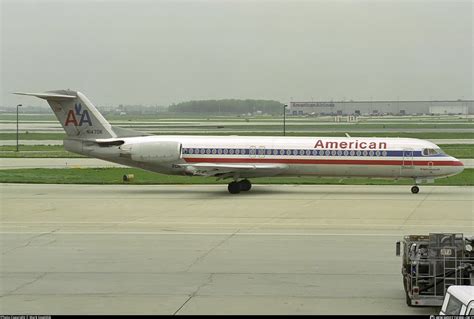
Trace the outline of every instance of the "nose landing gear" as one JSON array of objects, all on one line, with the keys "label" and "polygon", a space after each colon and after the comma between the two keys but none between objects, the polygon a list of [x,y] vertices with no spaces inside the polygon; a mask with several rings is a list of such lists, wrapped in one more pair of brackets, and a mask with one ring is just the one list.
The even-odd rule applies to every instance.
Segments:
[{"label": "nose landing gear", "polygon": [[242,191],[248,191],[251,189],[252,185],[250,181],[246,179],[239,181],[234,181],[229,183],[228,185],[228,189],[229,193],[234,194],[240,193]]}]

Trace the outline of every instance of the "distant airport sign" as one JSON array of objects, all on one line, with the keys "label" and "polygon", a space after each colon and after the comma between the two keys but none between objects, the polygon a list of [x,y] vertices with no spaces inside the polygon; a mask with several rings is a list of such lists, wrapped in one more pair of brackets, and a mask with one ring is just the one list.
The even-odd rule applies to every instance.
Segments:
[{"label": "distant airport sign", "polygon": [[334,107],[335,105],[334,103],[330,102],[290,102],[292,108],[293,107]]}]

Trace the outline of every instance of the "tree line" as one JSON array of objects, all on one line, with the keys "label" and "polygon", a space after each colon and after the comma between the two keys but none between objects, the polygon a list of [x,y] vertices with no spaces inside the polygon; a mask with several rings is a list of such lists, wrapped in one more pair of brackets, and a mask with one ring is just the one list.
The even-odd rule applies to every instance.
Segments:
[{"label": "tree line", "polygon": [[224,114],[245,114],[250,113],[254,114],[260,112],[263,114],[282,114],[283,104],[277,101],[269,100],[256,100],[248,99],[244,100],[234,99],[225,99],[221,100],[204,100],[183,102],[176,104],[169,105],[169,112],[182,113],[193,113]]}]

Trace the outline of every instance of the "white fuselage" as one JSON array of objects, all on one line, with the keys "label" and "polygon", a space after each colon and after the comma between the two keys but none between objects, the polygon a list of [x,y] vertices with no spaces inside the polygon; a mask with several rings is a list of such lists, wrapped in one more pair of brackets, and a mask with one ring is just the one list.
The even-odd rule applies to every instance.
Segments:
[{"label": "white fuselage", "polygon": [[[99,147],[92,143],[82,142],[81,148],[65,142],[66,149],[78,153],[110,161],[166,174],[182,175],[186,173],[185,164],[205,163],[220,164],[262,164],[285,164],[286,169],[270,175],[257,169],[239,176],[241,178],[265,176],[299,176],[306,175],[321,176],[403,178],[413,178],[421,180],[431,180],[456,174],[463,170],[463,164],[455,158],[441,152],[426,151],[440,149],[434,144],[425,140],[401,138],[367,138],[345,137],[256,137],[234,136],[145,136],[139,137],[120,138],[125,143],[119,146]],[[151,141],[173,141],[181,143],[181,153],[179,159],[171,163],[155,163],[135,161],[122,155],[127,146],[139,143],[146,143]]]}]

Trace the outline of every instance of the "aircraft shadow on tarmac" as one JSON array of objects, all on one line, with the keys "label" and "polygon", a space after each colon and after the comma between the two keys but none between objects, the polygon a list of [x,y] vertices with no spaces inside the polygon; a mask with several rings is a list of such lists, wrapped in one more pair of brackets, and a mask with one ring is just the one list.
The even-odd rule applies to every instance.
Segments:
[{"label": "aircraft shadow on tarmac", "polygon": [[[292,195],[343,195],[372,195],[376,196],[381,195],[401,195],[405,198],[410,196],[414,199],[419,199],[425,195],[431,194],[433,190],[425,189],[417,195],[412,194],[409,189],[402,188],[398,189],[384,190],[383,187],[371,190],[363,189],[365,190],[335,188],[329,192],[327,189],[319,191],[315,188],[309,189],[305,189],[305,187],[296,187],[289,184],[288,188],[280,187],[276,188],[271,185],[256,185],[250,191],[237,194],[229,194],[224,184],[222,188],[198,188],[194,187],[190,188],[166,188],[161,185],[155,189],[138,189],[128,188],[119,190],[127,194],[145,194],[150,195],[154,194],[171,195],[203,195],[207,197],[217,198],[238,198],[243,196],[247,198],[257,196]],[[112,192],[116,193],[117,189]]]}]

